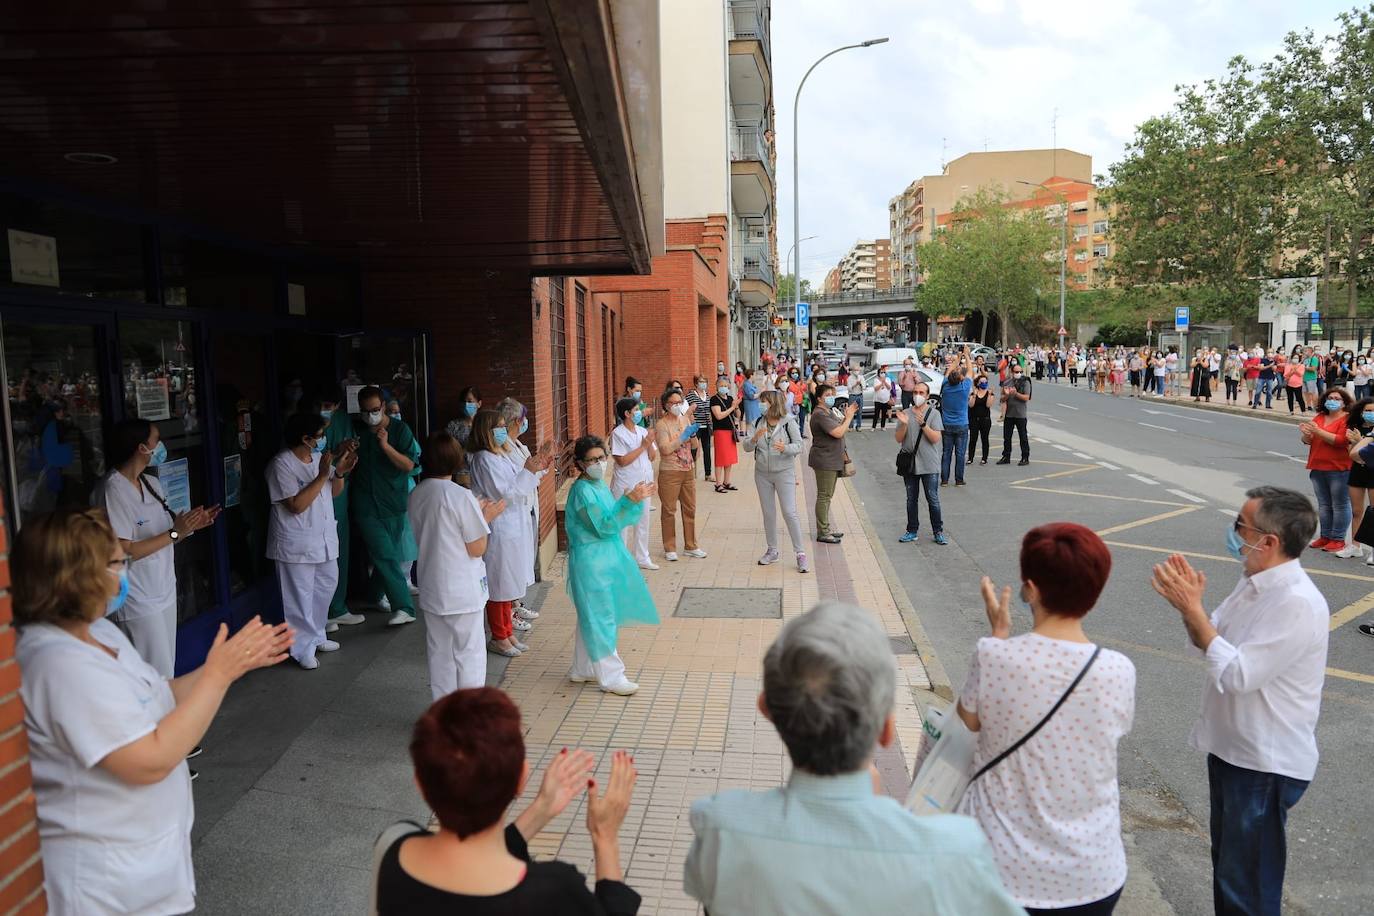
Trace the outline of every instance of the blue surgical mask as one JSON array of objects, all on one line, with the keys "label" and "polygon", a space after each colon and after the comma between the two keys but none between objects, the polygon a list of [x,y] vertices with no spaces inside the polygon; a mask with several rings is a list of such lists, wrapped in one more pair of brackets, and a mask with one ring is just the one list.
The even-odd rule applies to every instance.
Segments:
[{"label": "blue surgical mask", "polygon": [[479,406],[476,402],[464,402],[464,412],[467,417],[473,417],[477,411]]},{"label": "blue surgical mask", "polygon": [[987,381],[980,381],[977,387],[980,389],[986,389],[989,387]]},{"label": "blue surgical mask", "polygon": [[833,408],[836,398],[832,395],[828,395],[823,398],[824,405],[828,408]]},{"label": "blue surgical mask", "polygon": [[528,418],[522,418],[519,429],[519,435],[523,435],[527,432],[529,425]]},{"label": "blue surgical mask", "polygon": [[1342,401],[1338,399],[1325,400],[1325,407],[1328,412],[1336,412],[1342,409],[1343,405]]},{"label": "blue surgical mask", "polygon": [[1226,544],[1228,552],[1235,560],[1243,561],[1244,557],[1242,551],[1242,547],[1250,547],[1253,549],[1254,545],[1247,544],[1241,537],[1233,524],[1227,531]]},{"label": "blue surgical mask", "polygon": [[1374,413],[1369,412],[1366,411],[1361,415],[1366,425],[1374,426]]},{"label": "blue surgical mask", "polygon": [[332,420],[333,412],[334,411],[321,409],[320,413],[321,417],[327,421]]},{"label": "blue surgical mask", "polygon": [[130,586],[127,567],[120,570],[118,574],[119,582],[119,592],[108,600],[106,613],[107,616],[116,612],[122,608],[126,602],[129,594]]},{"label": "blue surgical mask", "polygon": [[397,421],[401,421],[401,415],[399,412],[395,412],[389,414],[390,419]]},{"label": "blue surgical mask", "polygon": [[633,424],[638,424],[642,421],[643,413],[641,409],[635,409],[633,413],[632,420]]},{"label": "blue surgical mask", "polygon": [[149,465],[153,467],[157,467],[167,460],[167,450],[165,444],[160,440],[149,454]]},{"label": "blue surgical mask", "polygon": [[508,442],[508,430],[504,427],[498,427],[493,430],[493,440],[498,447],[503,446]]},{"label": "blue surgical mask", "polygon": [[318,455],[323,453],[325,449],[325,439],[321,437],[316,439],[312,446],[312,454]]}]

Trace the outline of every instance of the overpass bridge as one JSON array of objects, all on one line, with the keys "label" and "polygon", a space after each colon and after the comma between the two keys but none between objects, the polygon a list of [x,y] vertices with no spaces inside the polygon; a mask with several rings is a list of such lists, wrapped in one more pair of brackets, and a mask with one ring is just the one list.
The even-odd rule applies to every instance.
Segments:
[{"label": "overpass bridge", "polygon": [[[927,314],[920,306],[918,285],[883,289],[858,290],[832,295],[813,295],[809,300],[813,345],[816,325],[820,321],[847,321],[851,320],[904,318],[910,320],[910,333],[913,339],[925,341],[932,339],[932,331],[940,316]],[[1001,330],[998,318],[994,313],[986,314],[975,308],[964,315],[960,336],[969,340],[997,340]]]}]

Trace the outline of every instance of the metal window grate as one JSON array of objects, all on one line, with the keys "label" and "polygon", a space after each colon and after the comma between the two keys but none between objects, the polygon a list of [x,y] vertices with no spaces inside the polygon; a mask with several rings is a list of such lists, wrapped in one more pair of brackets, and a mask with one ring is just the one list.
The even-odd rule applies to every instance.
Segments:
[{"label": "metal window grate", "polygon": [[[552,400],[555,438],[559,447],[566,445],[569,436],[568,423],[568,394],[565,277],[550,277],[551,352],[553,383],[553,396]],[[560,461],[557,470],[557,479],[561,480],[565,472]]]},{"label": "metal window grate", "polygon": [[742,619],[780,619],[782,615],[782,589],[769,587],[747,588],[687,587],[682,590],[679,601],[674,613],[675,617]]},{"label": "metal window grate", "polygon": [[581,409],[581,417],[582,423],[581,434],[585,435],[591,433],[590,408],[588,400],[588,378],[591,368],[587,345],[586,312],[586,289],[578,283],[575,287],[575,310],[577,353],[579,368],[577,384]]}]

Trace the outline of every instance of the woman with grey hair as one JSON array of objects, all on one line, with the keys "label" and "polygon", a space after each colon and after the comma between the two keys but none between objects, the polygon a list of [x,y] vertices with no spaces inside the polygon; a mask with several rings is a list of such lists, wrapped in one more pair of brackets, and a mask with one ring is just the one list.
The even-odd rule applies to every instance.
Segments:
[{"label": "woman with grey hair", "polygon": [[742,443],[744,450],[755,454],[754,475],[763,517],[766,550],[757,565],[770,565],[779,559],[775,506],[780,506],[791,540],[799,571],[805,574],[808,570],[796,504],[796,457],[801,451],[802,441],[794,419],[788,411],[782,392],[770,390],[759,393],[765,411],[747,433]]},{"label": "woman with grey hair", "polygon": [[684,889],[714,916],[920,912],[935,915],[1023,916],[1023,910],[1002,890],[989,846],[973,820],[952,816],[917,818],[892,798],[878,793],[870,769],[876,751],[894,742],[895,666],[888,637],[873,612],[839,602],[824,602],[785,625],[765,656],[759,710],[774,724],[795,767],[786,786],[766,791],[728,790],[693,803],[690,820],[696,837],[684,867]]}]

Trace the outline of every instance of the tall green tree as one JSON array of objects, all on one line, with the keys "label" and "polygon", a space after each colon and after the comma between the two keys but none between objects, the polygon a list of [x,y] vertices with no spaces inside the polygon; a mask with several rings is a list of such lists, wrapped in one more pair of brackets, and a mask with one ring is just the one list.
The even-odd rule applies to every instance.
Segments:
[{"label": "tall green tree", "polygon": [[1107,199],[1116,206],[1111,228],[1114,244],[1112,270],[1119,283],[1128,287],[1184,287],[1197,317],[1239,320],[1256,308],[1260,279],[1273,274],[1275,257],[1287,241],[1291,215],[1284,190],[1291,171],[1286,162],[1285,132],[1280,128],[1248,61],[1238,56],[1230,61],[1226,77],[1176,89],[1178,97],[1172,112],[1141,123],[1122,160],[1112,166]]},{"label": "tall green tree", "polygon": [[925,278],[917,301],[928,315],[979,310],[995,312],[1000,320],[1002,347],[1007,345],[1011,317],[1026,318],[1034,311],[1037,295],[1052,289],[1057,282],[1061,240],[1057,216],[1047,219],[1046,211],[1008,206],[1010,197],[1001,189],[981,189],[974,197],[961,200],[952,212],[949,225],[919,247],[917,257]]},{"label": "tall green tree", "polygon": [[1347,315],[1357,315],[1359,290],[1374,285],[1374,248],[1369,243],[1374,220],[1374,9],[1374,5],[1339,14],[1337,33],[1317,40],[1311,31],[1289,33],[1280,54],[1264,67],[1264,87],[1270,107],[1291,136],[1287,147],[1292,170],[1290,193],[1294,218],[1293,244],[1308,254],[1302,261],[1310,272],[1323,273],[1327,257],[1345,277]]},{"label": "tall green tree", "polygon": [[[780,309],[791,306],[793,302],[795,276],[789,272],[778,276],[777,289],[777,304]],[[801,284],[801,298],[804,302],[815,293],[810,280],[803,277]]]}]

